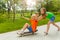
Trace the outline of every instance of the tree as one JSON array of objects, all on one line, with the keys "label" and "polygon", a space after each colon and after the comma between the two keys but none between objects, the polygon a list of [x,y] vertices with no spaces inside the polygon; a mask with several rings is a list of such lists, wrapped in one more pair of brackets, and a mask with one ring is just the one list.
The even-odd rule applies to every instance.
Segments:
[{"label": "tree", "polygon": [[48,12],[49,11],[54,11],[53,8],[54,10],[54,6],[52,1],[48,2],[45,6]]},{"label": "tree", "polygon": [[20,0],[20,7],[22,8],[21,13],[21,17],[23,15],[24,17],[24,14],[27,9],[27,7],[26,0]]},{"label": "tree", "polygon": [[47,11],[51,11],[55,12],[59,10],[60,8],[60,1],[58,0],[45,0],[46,4],[45,6],[47,10]]},{"label": "tree", "polygon": [[19,0],[13,0],[12,3],[13,7],[12,5],[13,13],[13,23],[15,19],[16,9],[15,8],[18,1]]},{"label": "tree", "polygon": [[4,13],[4,12],[6,8],[6,6],[4,2],[2,1],[0,1],[0,11],[3,15]]},{"label": "tree", "polygon": [[[45,1],[40,0],[36,0],[36,7],[37,11],[39,14],[40,16],[40,10],[44,3],[43,2]],[[38,5],[37,6],[37,4],[38,4]]]}]

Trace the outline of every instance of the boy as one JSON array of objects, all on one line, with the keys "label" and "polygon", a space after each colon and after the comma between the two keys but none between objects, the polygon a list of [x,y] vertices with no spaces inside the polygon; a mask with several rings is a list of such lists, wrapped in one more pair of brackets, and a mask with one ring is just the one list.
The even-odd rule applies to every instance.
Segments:
[{"label": "boy", "polygon": [[28,29],[30,33],[31,32],[34,32],[32,33],[36,32],[37,27],[38,23],[38,15],[36,14],[34,14],[30,17],[32,18],[21,17],[23,18],[29,21],[30,21],[31,25],[30,25],[27,23],[26,22],[22,29],[18,32],[19,35],[24,33],[25,29]]},{"label": "boy", "polygon": [[47,18],[49,19],[47,26],[47,29],[45,33],[47,36],[50,26],[50,24],[52,24],[56,27],[57,27],[59,32],[60,28],[57,24],[54,23],[55,17],[55,15],[51,12],[46,12],[46,9],[45,8],[41,8],[41,16],[38,18],[41,20]]}]

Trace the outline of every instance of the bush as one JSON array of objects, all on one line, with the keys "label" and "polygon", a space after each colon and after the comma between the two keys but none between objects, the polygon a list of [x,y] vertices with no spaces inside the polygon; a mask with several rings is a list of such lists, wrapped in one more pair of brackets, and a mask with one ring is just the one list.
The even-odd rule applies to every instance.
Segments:
[{"label": "bush", "polygon": [[60,15],[60,12],[54,12],[55,15]]}]

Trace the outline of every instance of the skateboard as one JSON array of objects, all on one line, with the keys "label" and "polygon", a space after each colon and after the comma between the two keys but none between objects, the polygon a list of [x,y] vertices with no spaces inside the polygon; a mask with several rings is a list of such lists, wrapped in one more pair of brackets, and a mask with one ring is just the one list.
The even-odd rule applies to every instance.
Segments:
[{"label": "skateboard", "polygon": [[24,33],[19,35],[18,33],[19,37],[22,37],[31,35],[35,35],[36,33],[38,30],[36,30],[36,32],[32,33],[34,32],[24,32]]}]

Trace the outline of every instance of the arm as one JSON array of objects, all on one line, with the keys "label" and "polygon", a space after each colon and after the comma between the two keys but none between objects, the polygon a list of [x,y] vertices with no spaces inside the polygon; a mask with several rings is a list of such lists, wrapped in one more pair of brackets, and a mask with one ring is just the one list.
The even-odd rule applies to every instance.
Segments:
[{"label": "arm", "polygon": [[30,19],[23,16],[21,17],[27,20],[31,20]]},{"label": "arm", "polygon": [[42,15],[41,17],[40,15],[38,18],[38,21],[43,19]]}]

